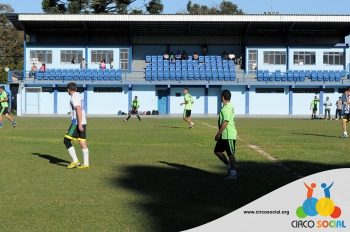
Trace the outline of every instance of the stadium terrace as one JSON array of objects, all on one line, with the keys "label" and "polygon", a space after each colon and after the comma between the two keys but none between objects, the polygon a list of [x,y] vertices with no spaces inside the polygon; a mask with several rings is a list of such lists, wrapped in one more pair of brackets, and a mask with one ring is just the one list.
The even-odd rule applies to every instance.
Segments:
[{"label": "stadium terrace", "polygon": [[[349,45],[345,43],[345,36],[350,35],[350,15],[237,15],[231,16],[219,15],[84,15],[8,14],[9,19],[16,29],[24,31],[24,69],[20,71],[10,70],[8,76],[10,85],[18,86],[17,111],[19,115],[38,114],[65,114],[69,111],[68,98],[65,87],[69,81],[76,81],[84,98],[86,111],[90,115],[105,115],[128,111],[134,96],[138,96],[142,104],[140,111],[158,110],[161,115],[181,114],[181,89],[188,86],[195,99],[193,114],[217,114],[221,105],[219,97],[222,90],[227,88],[231,91],[236,114],[257,115],[306,115],[310,113],[309,103],[316,94],[322,103],[327,96],[334,102],[349,84],[350,51]],[[38,71],[43,62],[46,66],[45,70]],[[100,68],[102,59],[107,68]],[[80,65],[84,57],[84,68]],[[324,106],[320,103],[320,113]],[[33,71],[33,65],[39,66]]]}]

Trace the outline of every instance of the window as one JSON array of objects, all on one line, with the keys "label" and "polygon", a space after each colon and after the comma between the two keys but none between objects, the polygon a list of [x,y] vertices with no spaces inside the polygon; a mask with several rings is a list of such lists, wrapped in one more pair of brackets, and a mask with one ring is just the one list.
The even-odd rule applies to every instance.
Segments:
[{"label": "window", "polygon": [[269,51],[265,51],[267,52],[264,52],[264,64],[277,65],[281,65],[286,64],[286,52]]},{"label": "window", "polygon": [[94,90],[95,93],[107,92],[111,92],[120,93],[124,90],[123,89],[122,87],[95,87]]},{"label": "window", "polygon": [[294,64],[297,65],[315,65],[316,63],[316,57],[315,52],[294,52],[293,61]]},{"label": "window", "polygon": [[33,50],[31,51],[30,52],[30,59],[32,60],[36,60],[41,63],[52,64],[52,51],[50,50]]},{"label": "window", "polygon": [[[59,92],[67,92],[67,87],[56,87],[55,90],[57,90]],[[78,85],[77,90],[77,92],[82,93],[84,92],[84,87],[79,87]]]},{"label": "window", "polygon": [[252,73],[256,72],[257,68],[258,70],[257,63],[257,52],[259,51],[255,50],[249,50],[248,57],[248,72]]},{"label": "window", "polygon": [[120,49],[120,68],[123,70],[128,71],[129,69],[129,49],[127,48],[124,48]]},{"label": "window", "polygon": [[91,62],[94,63],[98,63],[102,60],[104,59],[106,62],[107,63],[113,61],[113,50],[92,50],[91,53]]},{"label": "window", "polygon": [[[295,93],[312,93],[316,94],[320,93],[321,89],[319,88],[294,88],[291,90]],[[334,88],[324,88],[323,91],[325,93],[334,93]]]},{"label": "window", "polygon": [[342,52],[324,52],[323,59],[323,64],[326,65],[344,65],[344,53]]},{"label": "window", "polygon": [[75,56],[75,58],[77,63],[81,62],[83,57],[83,51],[79,50],[62,50],[61,53],[61,63],[71,63],[71,62]]}]

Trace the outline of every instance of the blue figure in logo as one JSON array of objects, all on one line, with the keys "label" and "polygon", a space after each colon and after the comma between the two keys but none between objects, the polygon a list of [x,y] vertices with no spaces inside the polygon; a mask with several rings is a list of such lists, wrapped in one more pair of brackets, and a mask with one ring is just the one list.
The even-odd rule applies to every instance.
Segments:
[{"label": "blue figure in logo", "polygon": [[302,207],[305,214],[309,216],[314,216],[318,215],[316,208],[316,205],[318,201],[318,199],[313,197],[313,191],[316,187],[316,185],[317,184],[313,183],[309,186],[305,183],[304,184],[307,189],[307,198],[304,202]]},{"label": "blue figure in logo", "polygon": [[334,182],[332,182],[332,184],[327,187],[327,184],[326,183],[322,183],[321,186],[324,190],[325,197],[327,198],[331,198],[330,193],[330,188],[333,186]]}]

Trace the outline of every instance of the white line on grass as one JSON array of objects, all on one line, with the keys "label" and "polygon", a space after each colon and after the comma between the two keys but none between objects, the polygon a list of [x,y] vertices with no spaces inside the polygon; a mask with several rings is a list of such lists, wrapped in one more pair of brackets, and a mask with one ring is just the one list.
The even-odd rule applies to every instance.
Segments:
[{"label": "white line on grass", "polygon": [[[277,159],[267,152],[258,146],[253,144],[249,144],[246,140],[239,138],[237,139],[240,140],[243,142],[248,143],[248,147],[253,150],[257,153],[263,156],[272,162],[273,162],[278,166],[283,169],[291,173],[299,178],[300,178],[304,177],[290,168],[286,166],[282,163],[277,160],[279,159]],[[214,126],[204,122],[200,122],[201,124],[206,126],[210,128],[216,129],[218,128]]]}]

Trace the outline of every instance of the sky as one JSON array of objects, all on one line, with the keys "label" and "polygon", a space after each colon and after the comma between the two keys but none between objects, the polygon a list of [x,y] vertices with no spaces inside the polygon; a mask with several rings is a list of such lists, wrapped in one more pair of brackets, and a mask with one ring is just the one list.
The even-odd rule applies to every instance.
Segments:
[{"label": "sky", "polygon": [[[278,12],[284,14],[293,14],[297,13],[304,14],[350,14],[350,4],[349,0],[234,0],[233,2],[237,4],[246,13],[257,14],[261,14],[268,11]],[[42,12],[41,5],[41,0],[0,0],[0,3],[6,3],[12,5],[16,12],[23,13],[37,13]],[[163,4],[165,5],[164,13],[170,13],[168,14],[184,11],[186,8],[187,0],[163,0]],[[192,0],[193,3],[205,4],[211,6],[220,4],[221,0]],[[144,0],[137,0],[140,4]]]}]

